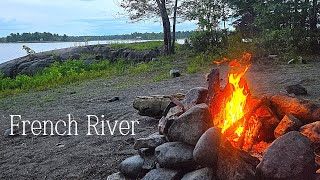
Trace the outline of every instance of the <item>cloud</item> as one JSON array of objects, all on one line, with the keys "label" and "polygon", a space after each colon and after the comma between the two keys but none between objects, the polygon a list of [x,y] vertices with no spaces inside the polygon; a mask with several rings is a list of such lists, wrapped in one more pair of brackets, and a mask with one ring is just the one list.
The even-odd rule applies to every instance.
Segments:
[{"label": "cloud", "polygon": [[[118,5],[116,0],[36,0],[12,0],[1,2],[0,11],[0,37],[6,36],[12,32],[17,32],[21,33],[26,32],[45,32],[43,31],[55,33],[73,35],[101,35],[120,34],[136,32],[158,32],[162,31],[161,23],[148,20],[144,22],[130,23],[127,17],[118,15],[125,13]],[[195,23],[184,23],[177,26],[178,30],[190,30],[195,28]]]}]

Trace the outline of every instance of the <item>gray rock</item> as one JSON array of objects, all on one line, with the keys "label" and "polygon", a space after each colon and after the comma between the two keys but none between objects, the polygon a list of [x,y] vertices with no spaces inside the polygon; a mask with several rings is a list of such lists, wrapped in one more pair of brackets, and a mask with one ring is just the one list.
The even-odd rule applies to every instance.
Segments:
[{"label": "gray rock", "polygon": [[138,155],[132,157],[130,157],[126,159],[119,164],[119,170],[122,174],[126,176],[126,177],[133,178],[143,177],[146,173],[147,171],[144,169],[142,167],[144,163],[144,159],[142,158]]},{"label": "gray rock", "polygon": [[6,129],[4,133],[4,137],[9,137],[11,133],[11,129]]},{"label": "gray rock", "polygon": [[145,138],[141,138],[137,139],[134,145],[134,149],[139,150],[137,149],[146,148],[155,148],[160,145],[165,143],[166,142],[167,142],[164,135],[160,135],[159,133],[155,133]]},{"label": "gray rock", "polygon": [[173,118],[163,117],[159,120],[158,128],[159,132],[159,133],[163,135],[168,134],[168,131],[174,120]]},{"label": "gray rock", "polygon": [[168,131],[167,137],[168,137],[170,141],[177,141],[184,142],[191,145],[195,146],[197,142],[201,136],[205,131],[211,127],[213,127],[213,122],[212,117],[206,104],[198,104],[190,109],[186,112],[173,121]]},{"label": "gray rock", "polygon": [[320,121],[315,121],[317,122],[311,123],[301,127],[300,130],[301,134],[302,134],[307,137],[310,138],[308,139],[315,143],[320,144]]},{"label": "gray rock", "polygon": [[211,128],[209,129],[202,135],[197,143],[193,152],[193,155],[196,162],[205,167],[216,167],[217,165],[220,141],[222,135],[220,129],[215,127],[216,128]]},{"label": "gray rock", "polygon": [[155,154],[155,149],[153,148],[142,148],[138,150],[139,155],[144,159],[144,162],[142,168],[148,170],[154,169],[156,165],[156,159],[157,161]]},{"label": "gray rock", "polygon": [[292,93],[296,95],[306,95],[308,94],[306,89],[301,85],[299,84],[297,84],[295,85],[286,86],[285,88],[286,90],[289,94],[293,94]]},{"label": "gray rock", "polygon": [[116,96],[117,97],[113,97],[107,100],[108,103],[115,102],[115,101],[119,101],[120,99],[120,98]]},{"label": "gray rock", "polygon": [[133,103],[133,107],[139,111],[139,115],[157,118],[161,118],[166,108],[170,103],[171,101],[169,96],[140,96],[136,98]]},{"label": "gray rock", "polygon": [[147,156],[151,156],[154,155],[155,149],[156,148],[142,148],[138,150],[138,154],[143,158]]},{"label": "gray rock", "polygon": [[291,131],[295,131],[299,130],[299,129],[303,124],[295,117],[291,115],[286,115],[281,121],[278,125],[274,131],[274,136],[277,138]]},{"label": "gray rock", "polygon": [[157,158],[157,162],[159,163],[161,167],[168,168],[178,169],[182,169],[186,168],[187,169],[193,168],[197,165],[193,158],[193,151],[194,147],[181,142],[169,142],[158,146],[155,150],[155,154]]},{"label": "gray rock", "polygon": [[143,169],[147,170],[151,170],[155,168],[156,166],[157,159],[155,155],[151,156],[147,156],[143,157],[144,161],[144,163],[142,167]]},{"label": "gray rock", "polygon": [[[15,135],[10,135],[11,133],[11,128],[5,130],[4,133],[4,137],[12,137],[18,135],[19,131],[19,128],[15,126],[13,128],[13,134]],[[21,126],[21,122],[19,126],[20,128]]]},{"label": "gray rock", "polygon": [[197,87],[190,90],[189,90],[185,96],[184,100],[182,102],[183,106],[184,105],[186,110],[187,110],[198,104],[200,104],[205,103],[208,93],[208,89],[203,87]]},{"label": "gray rock", "polygon": [[172,69],[171,71],[170,69],[170,76],[175,78],[176,77],[180,77],[181,75],[179,70]]},{"label": "gray rock", "polygon": [[270,98],[272,108],[281,118],[285,116],[286,114],[290,114],[294,116],[300,120],[303,124],[306,124],[311,123],[316,121],[320,121],[320,108],[316,105],[306,100],[302,100],[283,95],[275,95]]},{"label": "gray rock", "polygon": [[315,167],[315,159],[313,151],[311,147],[312,144],[310,140],[296,131],[292,131],[280,137],[272,143],[269,147],[265,152],[261,161],[257,167],[257,175],[262,179],[293,179],[291,180],[300,179],[313,179],[313,176],[316,170]]},{"label": "gray rock", "polygon": [[181,172],[177,170],[167,169],[159,168],[161,169],[156,169],[152,170],[143,177],[142,180],[179,180],[181,177]]},{"label": "gray rock", "polygon": [[219,147],[218,162],[216,170],[216,175],[217,179],[230,180],[255,180],[256,167],[260,161],[256,158],[251,156],[246,152],[237,149],[232,146],[230,142],[225,140],[226,139],[221,139],[221,143]]},{"label": "gray rock", "polygon": [[181,180],[213,180],[214,178],[213,174],[213,170],[210,168],[201,168],[203,169],[199,169],[195,171],[187,173],[188,174],[185,174]]},{"label": "gray rock", "polygon": [[[208,89],[206,88],[201,87],[197,87],[188,91],[181,103],[184,107],[185,112],[186,111],[198,104],[206,103],[205,102],[207,97],[208,91]],[[180,116],[183,112],[184,111],[180,108],[182,107],[174,106],[176,107],[172,107],[167,114],[166,118],[172,118]]]},{"label": "gray rock", "polygon": [[111,175],[110,174],[107,178],[107,180],[126,180],[125,176],[119,172],[118,172],[116,173],[115,173]]},{"label": "gray rock", "polygon": [[80,60],[81,56],[81,54],[77,53],[73,53],[75,54],[71,54],[68,59],[75,60]]}]

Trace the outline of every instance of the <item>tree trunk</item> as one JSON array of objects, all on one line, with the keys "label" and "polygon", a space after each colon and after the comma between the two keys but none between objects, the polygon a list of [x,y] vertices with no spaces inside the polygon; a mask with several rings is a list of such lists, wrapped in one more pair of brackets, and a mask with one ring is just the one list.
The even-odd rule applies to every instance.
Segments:
[{"label": "tree trunk", "polygon": [[160,10],[163,25],[164,37],[164,52],[166,55],[170,54],[172,50],[171,41],[171,27],[170,22],[167,11],[166,6],[166,1],[164,0],[156,0],[158,6]]},{"label": "tree trunk", "polygon": [[175,53],[175,49],[176,33],[176,24],[177,12],[178,0],[175,0],[174,12],[173,23],[173,35],[172,40],[171,53],[175,54],[173,53]]},{"label": "tree trunk", "polygon": [[319,54],[319,51],[320,45],[316,36],[316,34],[318,31],[317,25],[318,23],[318,16],[317,18],[318,10],[318,5],[317,0],[313,0],[312,2],[312,6],[310,16],[310,29],[312,36],[311,42],[312,52],[316,54]]},{"label": "tree trunk", "polygon": [[316,32],[317,28],[317,0],[313,0],[313,1],[311,16],[310,21],[311,19],[310,24],[310,29],[312,32]]},{"label": "tree trunk", "polygon": [[309,0],[305,0],[304,5],[302,11],[302,16],[300,22],[300,27],[307,27],[306,22],[307,24],[308,15],[308,11],[310,8],[310,2]]}]

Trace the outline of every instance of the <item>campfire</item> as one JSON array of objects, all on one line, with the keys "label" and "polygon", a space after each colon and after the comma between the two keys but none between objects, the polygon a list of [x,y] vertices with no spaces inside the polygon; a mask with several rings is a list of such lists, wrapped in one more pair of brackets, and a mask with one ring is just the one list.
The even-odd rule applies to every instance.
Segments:
[{"label": "campfire", "polygon": [[[213,118],[214,126],[221,128],[221,132],[225,137],[228,140],[236,147],[250,151],[255,141],[261,127],[261,123],[258,122],[256,111],[263,103],[261,99],[258,104],[254,105],[254,100],[251,96],[249,87],[245,77],[246,72],[249,70],[250,66],[251,54],[246,53],[239,59],[230,60],[224,57],[221,61],[215,61],[213,62],[219,65],[225,62],[229,62],[229,66],[230,70],[228,74],[228,80],[226,85],[221,91],[220,86],[219,71],[215,68],[209,76],[209,97],[208,102]],[[240,62],[246,63],[244,65]]]},{"label": "campfire", "polygon": [[161,108],[165,107],[163,115],[159,122],[159,132],[144,138],[137,139],[134,145],[134,149],[138,150],[138,155],[129,158],[120,163],[119,168],[120,172],[111,175],[109,179],[119,179],[127,177],[135,179],[140,177],[144,180],[163,179],[197,179],[197,177],[205,179],[314,179],[316,170],[315,159],[314,145],[320,145],[320,108],[310,101],[302,100],[282,94],[266,97],[257,98],[250,93],[250,86],[246,79],[246,74],[250,69],[251,54],[247,53],[238,59],[230,59],[224,58],[220,61],[213,61],[218,65],[229,62],[229,71],[226,75],[227,79],[225,87],[221,86],[219,69],[213,69],[207,78],[208,82],[208,88],[198,87],[191,89],[181,101],[174,96],[160,96],[145,98],[137,98],[134,104],[135,108],[140,109],[140,114],[147,111],[157,117]]}]

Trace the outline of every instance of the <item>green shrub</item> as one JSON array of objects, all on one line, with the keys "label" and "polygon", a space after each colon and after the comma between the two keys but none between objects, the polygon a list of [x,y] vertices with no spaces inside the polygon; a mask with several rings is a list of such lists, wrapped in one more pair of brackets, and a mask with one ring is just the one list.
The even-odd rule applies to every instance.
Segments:
[{"label": "green shrub", "polygon": [[203,68],[208,68],[209,65],[213,65],[213,60],[215,59],[215,55],[214,55],[210,53],[200,53],[199,55],[195,56],[195,57],[190,59],[188,63],[187,70],[188,73],[194,73],[198,71],[205,69]]},{"label": "green shrub", "polygon": [[163,42],[161,41],[147,41],[149,42],[133,43],[119,43],[111,44],[111,47],[116,48],[128,48],[134,50],[151,50],[161,48],[163,46]]},{"label": "green shrub", "polygon": [[197,52],[205,52],[207,51],[214,52],[219,48],[221,48],[224,42],[223,41],[223,36],[222,32],[218,31],[211,31],[213,32],[207,31],[197,31],[193,33],[190,38],[190,42],[193,49]]},{"label": "green shrub", "polygon": [[2,73],[0,76],[0,97],[2,97],[32,90],[43,90],[65,84],[75,83],[86,79],[90,79],[98,77],[110,77],[129,74],[130,75],[137,75],[150,72],[156,72],[160,69],[163,70],[167,70],[171,68],[167,57],[160,57],[158,61],[145,62],[134,64],[124,60],[120,59],[114,62],[111,62],[107,60],[103,60],[97,63],[91,64],[87,64],[82,60],[70,60],[62,63],[58,62],[53,63],[50,67],[46,68],[41,72],[33,76],[23,75],[19,75],[14,79],[8,78],[4,78]]}]

